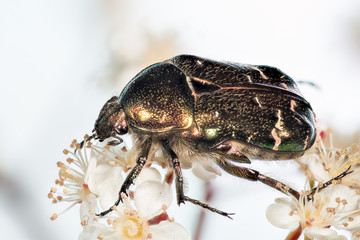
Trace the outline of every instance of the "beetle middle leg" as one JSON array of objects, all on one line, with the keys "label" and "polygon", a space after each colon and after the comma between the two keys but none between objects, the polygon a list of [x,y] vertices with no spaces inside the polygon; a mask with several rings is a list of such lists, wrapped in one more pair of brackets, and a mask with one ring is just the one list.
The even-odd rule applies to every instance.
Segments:
[{"label": "beetle middle leg", "polygon": [[131,185],[140,173],[143,167],[145,166],[151,146],[152,140],[151,138],[148,138],[144,143],[142,146],[142,149],[137,159],[137,163],[130,173],[128,175],[121,187],[121,188],[119,192],[118,199],[112,207],[107,210],[102,212],[99,214],[96,215],[98,216],[104,216],[113,210],[113,207],[119,205],[119,203],[123,201],[121,195],[123,193],[127,194],[128,196],[127,191]]},{"label": "beetle middle leg", "polygon": [[255,170],[248,168],[238,166],[234,165],[228,161],[226,160],[219,160],[221,161],[217,161],[217,164],[225,171],[234,176],[246,179],[252,181],[259,181],[267,185],[284,193],[289,193],[295,197],[295,198],[299,199],[300,195],[299,192],[282,183],[279,181],[272,178],[266,176]]},{"label": "beetle middle leg", "polygon": [[203,208],[227,217],[231,219],[233,219],[229,216],[234,214],[233,213],[229,213],[219,210],[208,205],[198,200],[190,198],[190,197],[184,195],[183,186],[183,178],[179,159],[175,153],[171,148],[167,139],[163,139],[162,142],[162,146],[166,153],[168,153],[171,158],[171,163],[176,175],[176,182],[177,204],[179,205],[186,202],[187,201],[200,206]]}]

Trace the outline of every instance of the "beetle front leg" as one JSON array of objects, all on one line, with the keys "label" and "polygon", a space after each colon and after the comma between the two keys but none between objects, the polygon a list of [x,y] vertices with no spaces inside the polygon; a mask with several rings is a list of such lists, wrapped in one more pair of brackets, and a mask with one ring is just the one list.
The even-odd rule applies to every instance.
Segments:
[{"label": "beetle front leg", "polygon": [[228,213],[217,209],[212,207],[207,204],[203,203],[200,201],[189,197],[184,195],[183,186],[183,178],[179,159],[175,153],[171,148],[167,139],[162,140],[163,144],[162,145],[164,150],[170,155],[171,159],[171,163],[176,175],[176,185],[177,201],[178,205],[187,201],[206,209],[210,210],[211,211],[227,217],[231,219],[233,219],[229,216],[234,214],[232,213]]},{"label": "beetle front leg", "polygon": [[144,143],[142,146],[142,150],[137,159],[137,163],[135,166],[128,175],[121,187],[120,191],[119,192],[118,199],[112,207],[107,210],[102,212],[99,214],[96,215],[98,216],[104,216],[113,210],[113,207],[119,205],[119,203],[123,201],[121,195],[123,193],[127,194],[128,196],[127,191],[131,185],[140,173],[143,167],[145,166],[151,146],[152,140],[151,138],[148,138]]},{"label": "beetle front leg", "polygon": [[289,193],[295,197],[298,200],[300,196],[299,192],[282,183],[281,182],[274,179],[266,176],[253,169],[242,167],[231,164],[230,162],[225,160],[221,160],[216,163],[225,171],[234,176],[246,179],[252,181],[259,181],[267,185],[284,193]]}]

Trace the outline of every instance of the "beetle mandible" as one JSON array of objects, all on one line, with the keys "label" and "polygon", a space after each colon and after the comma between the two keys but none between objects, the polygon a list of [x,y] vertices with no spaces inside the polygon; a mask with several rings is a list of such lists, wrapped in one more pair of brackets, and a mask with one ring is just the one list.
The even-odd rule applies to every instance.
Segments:
[{"label": "beetle mandible", "polygon": [[[251,163],[249,159],[277,160],[297,158],[313,145],[316,135],[314,114],[310,105],[304,98],[293,80],[277,68],[260,65],[250,65],[217,61],[190,55],[179,55],[165,61],[151,65],[140,72],[125,87],[119,97],[115,96],[107,101],[100,112],[91,137],[102,141],[110,137],[117,138],[108,143],[114,145],[122,142],[120,135],[132,132],[141,142],[137,163],[127,177],[120,190],[116,206],[122,201],[121,192],[125,194],[146,163],[152,146],[159,146],[169,160],[167,164],[175,170],[176,178],[177,204],[188,201],[218,213],[229,217],[229,214],[211,207],[199,201],[184,195],[183,188],[183,177],[181,172],[182,158],[190,156],[205,156],[229,174],[252,181],[260,181],[280,191],[288,192],[298,198],[299,193],[276,180],[266,176],[253,169],[237,166],[232,163]],[[104,215],[111,211],[110,209],[99,214]]]}]

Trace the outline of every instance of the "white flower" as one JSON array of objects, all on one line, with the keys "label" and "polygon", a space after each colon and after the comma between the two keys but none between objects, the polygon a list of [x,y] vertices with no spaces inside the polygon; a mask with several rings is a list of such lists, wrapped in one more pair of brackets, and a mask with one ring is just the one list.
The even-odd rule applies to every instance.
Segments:
[{"label": "white flower", "polygon": [[136,163],[136,157],[138,156],[139,152],[135,147],[128,151],[128,148],[124,144],[113,146],[108,145],[106,144],[114,139],[110,138],[102,142],[99,142],[95,145],[91,145],[92,150],[95,152],[98,162],[112,165],[113,166],[120,166],[126,171],[132,168]]},{"label": "white flower", "polygon": [[183,227],[169,218],[166,212],[167,207],[171,204],[172,198],[172,193],[170,187],[166,182],[162,182],[160,173],[155,168],[144,168],[136,182],[136,187],[133,193],[133,200],[122,193],[123,202],[116,207],[113,212],[108,215],[108,225],[97,223],[93,223],[86,226],[80,235],[78,240],[105,239],[120,240],[136,239],[140,240],[145,239],[159,240],[166,239],[190,239],[189,235]]},{"label": "white flower", "polygon": [[298,159],[299,163],[307,166],[308,172],[308,177],[317,181],[323,183],[336,177],[346,171],[350,167],[351,167],[350,171],[354,171],[352,173],[346,176],[341,179],[341,183],[349,186],[353,188],[360,188],[360,156],[359,147],[355,144],[351,145],[351,146],[344,149],[334,148],[332,144],[331,134],[330,137],[330,145],[329,149],[327,149],[321,139],[315,143],[315,149],[317,153],[309,154],[302,157]]},{"label": "white flower", "polygon": [[300,199],[290,198],[280,198],[275,200],[275,203],[269,206],[266,211],[266,215],[269,222],[278,227],[293,230],[300,226],[304,230],[304,234],[311,239],[347,239],[342,236],[337,234],[336,230],[329,228],[332,226],[338,229],[342,226],[344,226],[344,219],[348,219],[355,211],[358,211],[359,203],[359,197],[356,192],[356,191],[344,185],[331,185],[322,190],[315,193],[310,201],[308,200],[306,195],[301,196]]},{"label": "white flower", "polygon": [[75,139],[70,146],[75,149],[74,152],[67,150],[63,151],[65,155],[73,155],[65,160],[67,163],[58,162],[57,164],[60,169],[59,172],[59,179],[55,181],[59,186],[63,188],[61,192],[55,188],[51,188],[50,192],[47,196],[52,199],[54,204],[60,201],[72,203],[71,205],[59,214],[54,214],[51,218],[52,220],[56,219],[59,215],[65,212],[77,204],[81,204],[80,209],[80,214],[81,224],[85,225],[93,221],[93,219],[98,210],[96,199],[98,195],[101,196],[100,203],[106,202],[106,194],[101,194],[105,188],[111,188],[108,186],[119,189],[122,177],[121,173],[123,169],[120,167],[113,167],[109,165],[103,164],[98,165],[96,157],[93,151],[91,153],[91,158],[88,157],[91,146],[90,142],[85,148],[80,148]]}]

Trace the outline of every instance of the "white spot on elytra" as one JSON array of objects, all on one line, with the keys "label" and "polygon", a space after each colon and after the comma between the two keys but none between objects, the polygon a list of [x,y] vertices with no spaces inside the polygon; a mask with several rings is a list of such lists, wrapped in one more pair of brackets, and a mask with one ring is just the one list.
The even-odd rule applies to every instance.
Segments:
[{"label": "white spot on elytra", "polygon": [[250,75],[247,75],[247,77],[250,83],[252,83],[252,80]]},{"label": "white spot on elytra", "polygon": [[274,150],[278,150],[278,147],[281,143],[281,138],[278,136],[276,132],[276,128],[273,128],[271,132],[272,137],[274,138],[275,142],[273,149]]},{"label": "white spot on elytra", "polygon": [[254,66],[251,66],[253,69],[259,72],[262,78],[267,79],[269,78],[258,68]]},{"label": "white spot on elytra", "polygon": [[259,101],[258,97],[255,97],[255,99],[258,104],[261,109],[262,107],[262,106],[260,102]]},{"label": "white spot on elytra", "polygon": [[291,106],[290,107],[291,111],[295,112],[295,108],[297,104],[296,103],[294,100],[291,100],[290,104]]},{"label": "white spot on elytra", "polygon": [[290,90],[286,84],[285,83],[281,83],[281,84],[285,89],[289,91]]}]

